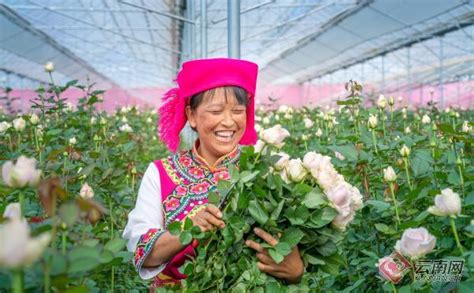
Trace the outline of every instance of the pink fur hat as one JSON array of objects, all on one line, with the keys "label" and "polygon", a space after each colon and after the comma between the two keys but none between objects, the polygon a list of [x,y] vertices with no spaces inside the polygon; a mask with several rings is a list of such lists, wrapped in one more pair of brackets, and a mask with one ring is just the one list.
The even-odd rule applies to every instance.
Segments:
[{"label": "pink fur hat", "polygon": [[176,152],[180,143],[180,139],[179,134],[185,125],[187,120],[185,112],[185,108],[190,97],[204,91],[223,86],[237,86],[246,90],[250,96],[247,108],[247,120],[246,129],[239,143],[245,145],[255,144],[257,140],[257,135],[254,127],[255,121],[255,97],[256,83],[258,71],[258,65],[252,62],[237,59],[223,58],[216,58],[214,59],[202,59],[194,60],[183,63],[181,71],[178,74],[176,79],[178,86],[166,92],[162,99],[162,104],[159,109],[158,133],[161,139],[172,152]]}]

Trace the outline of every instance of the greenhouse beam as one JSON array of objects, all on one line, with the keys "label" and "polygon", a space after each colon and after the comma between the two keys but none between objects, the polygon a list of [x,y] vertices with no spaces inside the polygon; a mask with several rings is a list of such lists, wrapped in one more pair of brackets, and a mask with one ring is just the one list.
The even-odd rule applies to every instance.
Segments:
[{"label": "greenhouse beam", "polygon": [[233,58],[240,59],[240,0],[228,0],[228,57]]},{"label": "greenhouse beam", "polygon": [[201,46],[201,58],[207,58],[208,45],[207,30],[207,5],[206,0],[201,0],[201,17],[200,26]]}]

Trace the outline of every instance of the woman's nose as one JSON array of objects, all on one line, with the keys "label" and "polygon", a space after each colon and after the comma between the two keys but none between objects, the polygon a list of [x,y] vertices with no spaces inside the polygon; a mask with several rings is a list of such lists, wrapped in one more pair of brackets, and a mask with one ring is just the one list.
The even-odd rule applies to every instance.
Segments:
[{"label": "woman's nose", "polygon": [[235,122],[232,115],[232,112],[228,111],[225,111],[224,114],[223,120],[221,122],[223,126],[229,127],[233,126]]}]

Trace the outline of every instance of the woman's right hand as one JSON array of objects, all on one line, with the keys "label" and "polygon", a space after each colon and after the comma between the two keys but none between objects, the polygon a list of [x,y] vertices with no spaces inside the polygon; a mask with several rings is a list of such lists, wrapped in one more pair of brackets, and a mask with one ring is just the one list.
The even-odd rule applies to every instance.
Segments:
[{"label": "woman's right hand", "polygon": [[225,223],[221,220],[222,218],[222,213],[216,206],[212,204],[208,204],[207,206],[198,211],[195,215],[190,217],[194,225],[199,226],[202,232],[211,231],[217,228],[221,228],[221,229],[225,227]]}]

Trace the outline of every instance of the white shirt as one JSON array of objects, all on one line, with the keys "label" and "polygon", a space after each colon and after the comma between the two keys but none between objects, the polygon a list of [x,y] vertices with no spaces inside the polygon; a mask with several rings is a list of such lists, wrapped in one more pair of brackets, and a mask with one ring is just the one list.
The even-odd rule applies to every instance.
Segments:
[{"label": "white shirt", "polygon": [[[152,228],[162,229],[164,226],[164,215],[161,198],[161,188],[159,171],[152,161],[145,172],[141,182],[135,207],[128,215],[128,221],[122,235],[123,238],[127,240],[127,250],[134,253],[140,237]],[[138,268],[139,274],[142,279],[150,279],[159,274],[165,267],[167,263],[166,263],[154,268],[146,268],[142,267]]]}]

